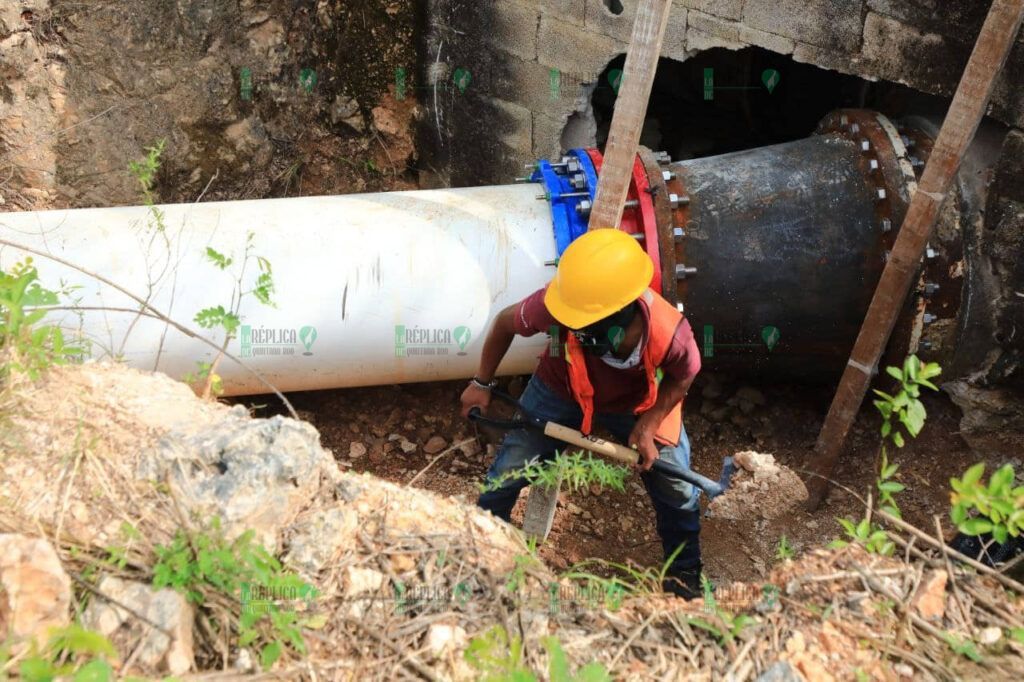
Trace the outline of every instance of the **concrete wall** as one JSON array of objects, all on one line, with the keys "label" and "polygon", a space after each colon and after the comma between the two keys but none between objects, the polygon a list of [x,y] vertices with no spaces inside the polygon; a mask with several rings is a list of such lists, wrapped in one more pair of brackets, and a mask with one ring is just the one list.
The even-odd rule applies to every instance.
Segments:
[{"label": "concrete wall", "polygon": [[[442,66],[429,73],[445,95],[437,100],[441,123],[434,132],[436,168],[455,185],[507,181],[521,170],[521,163],[558,154],[564,124],[576,112],[585,117],[592,88],[609,61],[626,50],[638,0],[621,0],[625,10],[616,17],[607,8],[606,0],[430,0],[426,57]],[[674,0],[663,55],[680,61],[710,48],[740,49],[751,45],[792,56],[793,60],[869,79],[899,82],[926,93],[949,97],[953,93],[990,3],[984,0]],[[998,85],[990,115],[1010,125],[1024,127],[1024,40],[1019,39]],[[449,87],[453,69],[466,68],[472,77],[463,93]],[[494,144],[482,144],[481,134],[495,128],[500,139]],[[552,70],[557,70],[560,88],[552,88]]]}]

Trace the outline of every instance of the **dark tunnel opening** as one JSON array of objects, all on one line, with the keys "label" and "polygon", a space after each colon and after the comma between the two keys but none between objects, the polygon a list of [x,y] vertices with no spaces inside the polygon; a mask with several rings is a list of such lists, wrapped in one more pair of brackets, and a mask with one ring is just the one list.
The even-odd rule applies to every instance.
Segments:
[{"label": "dark tunnel opening", "polygon": [[[657,151],[667,151],[674,160],[714,156],[808,137],[828,112],[843,107],[875,109],[894,119],[910,114],[927,115],[944,113],[950,101],[886,81],[876,82],[794,61],[791,57],[755,47],[735,51],[722,48],[709,49],[683,62],[664,58],[660,60],[649,103],[641,144]],[[597,147],[604,149],[617,95],[617,81],[625,64],[624,54],[610,61],[600,76],[591,98],[596,128]]]}]

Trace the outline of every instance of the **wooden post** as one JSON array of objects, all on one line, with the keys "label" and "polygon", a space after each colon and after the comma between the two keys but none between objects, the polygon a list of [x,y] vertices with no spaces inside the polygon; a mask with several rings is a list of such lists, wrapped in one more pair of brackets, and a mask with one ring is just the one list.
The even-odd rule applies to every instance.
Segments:
[{"label": "wooden post", "polygon": [[618,228],[623,212],[655,74],[671,8],[671,0],[641,0],[638,7],[629,48],[614,110],[597,190],[587,229]]},{"label": "wooden post", "polygon": [[816,444],[815,476],[807,483],[810,493],[808,506],[815,510],[823,499],[849,429],[855,418],[910,288],[920,260],[934,229],[936,218],[963,158],[987,109],[996,78],[1005,63],[1024,16],[1024,0],[994,0],[962,77],[880,280]]}]

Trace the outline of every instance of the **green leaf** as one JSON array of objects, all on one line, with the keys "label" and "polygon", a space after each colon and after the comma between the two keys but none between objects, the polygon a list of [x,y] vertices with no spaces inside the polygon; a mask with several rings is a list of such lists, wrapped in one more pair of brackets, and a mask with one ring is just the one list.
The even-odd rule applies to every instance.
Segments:
[{"label": "green leaf", "polygon": [[969,468],[965,473],[962,479],[962,483],[966,486],[976,483],[981,479],[985,469],[985,463],[979,462]]},{"label": "green leaf", "polygon": [[993,527],[991,522],[987,519],[977,517],[969,519],[958,525],[959,530],[967,535],[975,536],[991,532]]},{"label": "green leaf", "polygon": [[280,641],[274,641],[264,646],[261,651],[261,665],[264,671],[268,671],[280,657],[282,653],[282,647]]},{"label": "green leaf", "polygon": [[950,515],[952,522],[958,526],[964,522],[967,518],[967,511],[965,507],[961,505],[956,505],[951,508]]},{"label": "green leaf", "polygon": [[902,448],[905,444],[901,433],[897,431],[892,434],[892,440],[896,446]]},{"label": "green leaf", "polygon": [[995,524],[992,529],[992,537],[1000,544],[1007,542],[1009,535],[1006,526],[999,524]]},{"label": "green leaf", "polygon": [[904,375],[902,371],[898,368],[893,366],[886,367],[886,372],[897,380],[901,382],[904,380]]},{"label": "green leaf", "polygon": [[897,493],[905,490],[905,486],[899,482],[893,481],[885,481],[878,484],[878,490],[889,493]]},{"label": "green leaf", "polygon": [[33,657],[25,660],[19,665],[20,677],[28,682],[49,682],[55,678],[58,673],[52,663],[40,657]]},{"label": "green leaf", "polygon": [[100,660],[94,660],[85,664],[77,671],[73,677],[73,682],[106,682],[113,679],[113,671],[110,665],[104,661]]},{"label": "green leaf", "polygon": [[224,270],[233,263],[233,259],[225,256],[214,249],[210,247],[206,247],[206,253],[207,259],[220,269]]}]

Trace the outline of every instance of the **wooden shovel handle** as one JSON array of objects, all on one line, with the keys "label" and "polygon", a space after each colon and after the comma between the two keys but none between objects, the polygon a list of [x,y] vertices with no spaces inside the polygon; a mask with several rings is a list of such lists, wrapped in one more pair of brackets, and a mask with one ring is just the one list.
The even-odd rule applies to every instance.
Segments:
[{"label": "wooden shovel handle", "polygon": [[553,422],[546,422],[544,429],[545,435],[613,459],[627,465],[634,465],[638,462],[639,456],[638,452],[630,448],[592,436],[586,436],[579,431]]}]

